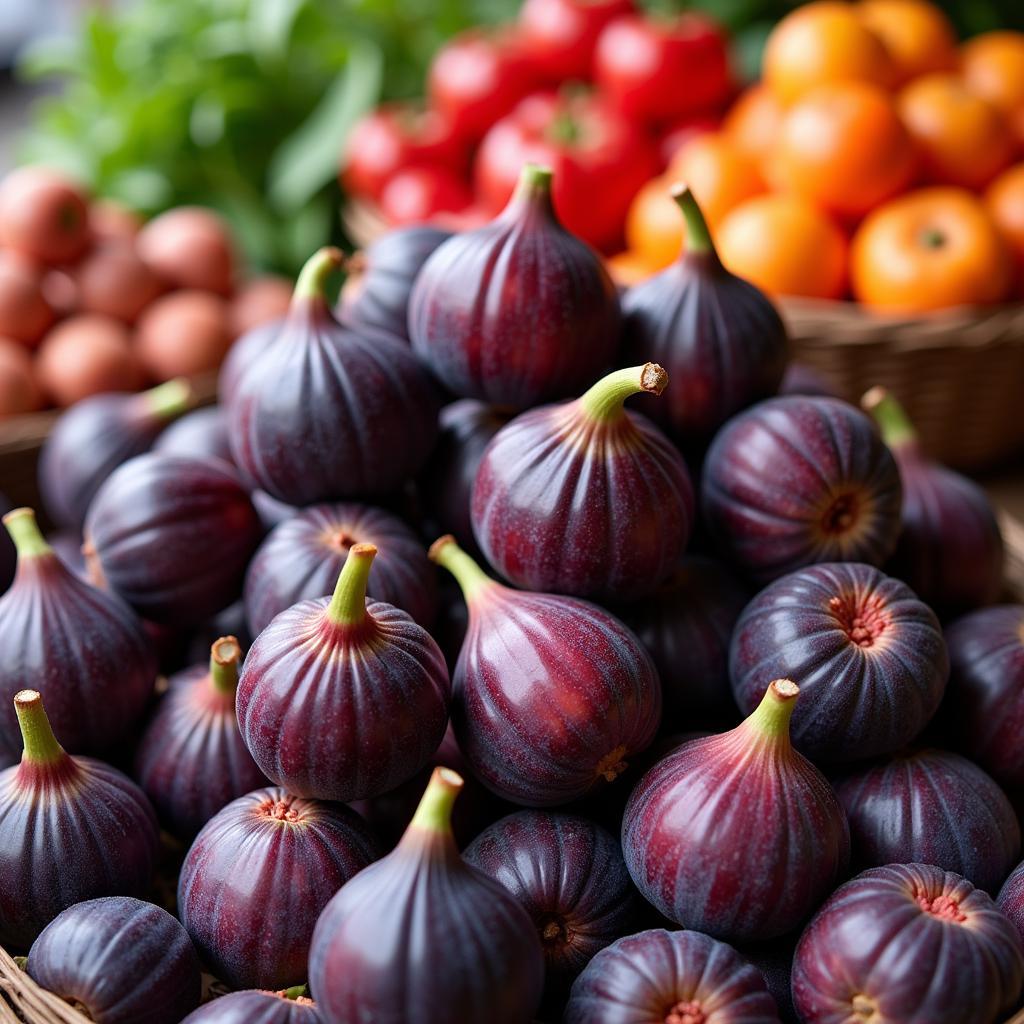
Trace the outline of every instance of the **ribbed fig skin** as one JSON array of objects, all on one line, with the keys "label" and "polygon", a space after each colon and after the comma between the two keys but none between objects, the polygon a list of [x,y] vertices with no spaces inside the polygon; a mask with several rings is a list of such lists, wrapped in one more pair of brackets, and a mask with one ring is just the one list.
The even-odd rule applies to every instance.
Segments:
[{"label": "ribbed fig skin", "polygon": [[771,680],[784,677],[798,681],[805,695],[795,709],[792,725],[793,742],[806,756],[826,762],[850,761],[892,753],[912,741],[932,717],[941,702],[950,668],[946,646],[936,617],[905,584],[866,564],[834,563],[808,567],[778,580],[761,591],[747,606],[736,625],[731,639],[730,668],[734,698],[744,714],[756,707]]},{"label": "ribbed fig skin", "polygon": [[995,907],[990,897],[957,875],[931,865],[913,864],[873,868],[840,887],[827,901],[803,933],[796,951],[792,981],[795,1007],[802,1021],[817,1024],[843,1024],[862,1019],[908,1024],[993,1024],[1016,1003],[1024,980],[1024,945],[1009,920]]},{"label": "ribbed fig skin", "polygon": [[1024,942],[1024,862],[1015,868],[1006,879],[998,894],[996,902],[997,906],[1009,919],[1014,925]]},{"label": "ribbed fig skin", "polygon": [[81,902],[64,911],[47,926],[32,945],[26,966],[27,973],[44,989],[86,1008],[90,1020],[105,1024],[176,1024],[199,1004],[202,987],[199,962],[186,931],[172,915],[158,906],[128,897],[108,897]]},{"label": "ribbed fig skin", "polygon": [[946,713],[952,736],[960,748],[1006,786],[1024,786],[1024,605],[1001,605],[977,611],[957,619],[946,631],[951,667]]},{"label": "ribbed fig skin", "polygon": [[234,468],[226,462],[149,452],[124,464],[108,479],[91,504],[84,532],[102,579],[143,617],[174,625],[198,625],[231,603],[238,596],[245,567],[262,534],[257,514]]},{"label": "ribbed fig skin", "polygon": [[868,418],[855,408],[835,398],[789,396],[766,400],[730,420],[715,436],[704,463],[701,493],[704,519],[718,544],[736,565],[762,584],[810,564],[851,560],[880,566],[894,549],[900,527],[901,489],[897,465]]},{"label": "ribbed fig skin", "polygon": [[220,404],[195,410],[186,414],[163,430],[153,447],[156,452],[200,458],[219,458],[231,463],[231,452],[227,434],[227,420],[224,408]]},{"label": "ribbed fig skin", "polygon": [[250,368],[258,362],[260,357],[274,342],[282,331],[286,318],[279,318],[253,327],[236,339],[229,349],[221,365],[218,375],[217,391],[219,400],[225,407],[229,405],[238,390],[239,384]]},{"label": "ribbed fig skin", "polygon": [[521,811],[499,820],[480,833],[462,854],[465,860],[501,884],[520,902],[534,923],[544,951],[548,985],[559,989],[572,981],[597,952],[630,931],[636,912],[635,893],[617,840],[604,829],[581,817],[541,811]]},{"label": "ribbed fig skin", "polygon": [[324,1019],[320,1015],[313,1001],[306,998],[290,999],[274,993],[256,990],[231,993],[216,999],[197,1009],[184,1020],[181,1024],[324,1024]]},{"label": "ribbed fig skin", "polygon": [[307,956],[317,917],[336,891],[378,856],[377,844],[368,827],[356,813],[341,805],[295,797],[272,786],[246,795],[223,808],[200,832],[186,856],[178,882],[178,914],[201,957],[215,975],[233,987],[280,989],[306,981]]},{"label": "ribbed fig skin", "polygon": [[698,932],[653,929],[623,938],[597,954],[573,985],[563,1024],[640,1024],[644,1022],[707,1022],[711,1024],[780,1024],[776,1007],[759,971],[730,946]]},{"label": "ribbed fig skin", "polygon": [[429,627],[436,612],[436,571],[427,558],[424,546],[414,532],[394,515],[371,506],[339,503],[310,506],[274,528],[258,549],[247,570],[244,593],[247,621],[251,633],[255,638],[276,616],[300,601],[331,595],[352,544],[371,543],[379,549],[369,577],[369,596],[403,609],[422,625]]},{"label": "ribbed fig skin", "polygon": [[994,895],[1019,857],[1021,838],[1018,820],[1009,799],[990,777],[967,759],[946,751],[927,749],[887,759],[882,763],[856,771],[837,784],[836,790],[849,819],[854,866],[864,868],[896,863],[929,863],[966,877],[973,885]]}]

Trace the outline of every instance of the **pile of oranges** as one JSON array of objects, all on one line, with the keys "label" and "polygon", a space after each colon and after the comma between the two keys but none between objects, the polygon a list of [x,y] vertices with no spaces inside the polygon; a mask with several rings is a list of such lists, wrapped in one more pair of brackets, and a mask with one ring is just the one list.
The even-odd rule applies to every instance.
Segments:
[{"label": "pile of oranges", "polygon": [[761,80],[740,95],[717,131],[696,136],[678,151],[666,173],[648,183],[635,197],[626,224],[627,251],[611,261],[621,278],[635,280],[666,266],[677,254],[683,231],[668,191],[673,181],[686,180],[703,206],[725,265],[773,294],[854,300],[877,310],[906,315],[954,305],[995,303],[1024,297],[1024,33],[998,30],[959,44],[944,14],[925,0],[821,0],[797,9],[776,26],[766,43]]}]

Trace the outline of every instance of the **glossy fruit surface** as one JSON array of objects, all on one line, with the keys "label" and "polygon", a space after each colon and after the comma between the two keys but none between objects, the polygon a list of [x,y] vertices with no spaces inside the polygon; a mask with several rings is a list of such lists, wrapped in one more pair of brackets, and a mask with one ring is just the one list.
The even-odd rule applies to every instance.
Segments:
[{"label": "glossy fruit surface", "polygon": [[471,207],[473,196],[462,176],[442,167],[413,167],[398,171],[386,184],[381,194],[380,209],[388,224],[400,227],[412,226],[450,215],[460,214]]},{"label": "glossy fruit surface", "polygon": [[[182,1024],[325,1024],[314,1002],[305,995],[292,995],[293,989],[274,992],[258,990],[231,993],[211,1001],[192,1013]],[[305,985],[300,989],[305,992]]]},{"label": "glossy fruit surface", "polygon": [[1017,272],[1016,294],[1024,297],[1024,161],[1013,166],[995,179],[985,194],[985,201],[988,212],[1014,257]]},{"label": "glossy fruit surface", "polygon": [[721,549],[749,576],[764,583],[808,564],[837,561],[856,561],[879,565],[893,552],[900,526],[901,489],[897,464],[865,414],[837,399],[805,396],[787,396],[766,401],[733,418],[714,438],[704,465],[702,493],[704,517]]},{"label": "glossy fruit surface", "polygon": [[560,226],[551,207],[551,172],[527,165],[515,195],[501,216],[486,226],[450,238],[429,257],[415,283],[409,307],[409,327],[413,348],[447,387],[460,397],[475,397],[495,404],[523,407],[575,391],[589,383],[609,363],[619,327],[616,291],[595,253]]},{"label": "glossy fruit surface", "polygon": [[763,82],[757,82],[744,89],[730,107],[722,122],[722,129],[726,136],[746,155],[754,161],[761,162],[774,146],[782,116],[782,107],[770,89]]},{"label": "glossy fruit surface", "polygon": [[660,720],[661,692],[653,662],[632,633],[618,619],[593,604],[568,597],[511,590],[486,576],[449,536],[434,543],[430,557],[455,575],[469,607],[469,625],[453,678],[452,719],[458,743],[477,777],[499,796],[527,806],[553,806],[578,798],[604,783],[612,782],[625,770],[627,759],[643,750],[653,738]]},{"label": "glossy fruit surface", "polygon": [[40,166],[26,166],[7,173],[0,189],[0,241],[5,247],[45,264],[58,264],[76,261],[87,248],[89,240],[87,199],[78,186],[57,172]]},{"label": "glossy fruit surface", "polygon": [[177,625],[199,624],[234,601],[240,590],[244,569],[262,534],[257,514],[234,467],[222,461],[149,452],[131,459],[116,470],[101,487],[90,506],[84,529],[91,575],[126,600],[141,616],[159,622]]},{"label": "glossy fruit surface", "polygon": [[241,650],[235,637],[225,636],[213,643],[207,665],[195,665],[174,675],[168,680],[168,687],[139,742],[136,752],[134,775],[153,804],[164,826],[173,834],[189,840],[228,802],[266,784],[266,779],[256,765],[243,742],[235,716],[235,694]]},{"label": "glossy fruit surface", "polygon": [[759,971],[731,947],[696,931],[653,929],[623,938],[596,955],[574,985],[564,1017],[565,1024],[639,1024],[647,1021],[669,1024],[778,1024],[776,1007]]},{"label": "glossy fruit surface", "polygon": [[956,46],[957,40],[955,28],[941,8],[927,0],[861,0],[854,10],[868,28],[881,39],[889,56],[892,67],[894,85],[900,85],[929,72],[954,70],[957,62]]},{"label": "glossy fruit surface", "polygon": [[203,828],[188,852],[178,883],[178,914],[205,964],[226,983],[237,988],[253,987],[277,989],[303,982],[307,975],[307,955],[318,915],[336,891],[377,857],[376,841],[361,818],[345,806],[295,797],[278,788],[259,789],[228,804]]},{"label": "glossy fruit surface", "polygon": [[23,734],[24,750],[20,764],[0,772],[0,943],[12,951],[25,951],[39,933],[61,911],[82,900],[111,895],[141,895],[149,888],[159,844],[157,820],[143,792],[121,772],[93,758],[69,756],[55,739],[37,691],[23,690],[13,699]]},{"label": "glossy fruit surface", "polygon": [[[666,175],[671,185],[682,181],[692,190],[709,225],[714,229],[735,206],[749,198],[764,192],[766,186],[757,164],[731,137],[720,131],[702,131],[687,141],[672,157]],[[669,189],[664,196],[670,200]],[[672,255],[678,255],[678,245]],[[680,230],[679,242],[684,241]]]},{"label": "glossy fruit surface", "polygon": [[166,211],[145,224],[137,235],[137,249],[144,261],[165,281],[176,288],[204,290],[225,295],[231,292],[235,274],[235,258],[230,230],[224,220],[210,208],[196,206],[179,206]]},{"label": "glossy fruit surface", "polygon": [[789,720],[801,689],[789,680],[775,680],[769,687],[755,713],[730,732],[684,743],[652,768],[639,782],[627,805],[622,826],[623,853],[633,881],[650,903],[676,923],[723,939],[752,941],[777,937],[798,926],[843,875],[849,856],[849,831],[843,809],[824,776],[789,744]]},{"label": "glossy fruit surface", "polygon": [[185,930],[171,914],[154,904],[123,896],[88,900],[65,909],[42,931],[30,949],[25,971],[43,988],[84,1009],[90,1020],[102,1024],[176,1024],[199,1004],[202,987],[198,958]]},{"label": "glossy fruit surface", "polygon": [[247,619],[251,636],[257,636],[275,616],[297,603],[331,594],[351,549],[359,543],[373,544],[379,552],[369,579],[368,592],[373,599],[391,604],[409,613],[418,622],[429,627],[436,609],[436,574],[418,537],[396,516],[371,506],[352,504],[324,504],[305,508],[273,529],[257,551],[247,570],[244,593]]},{"label": "glossy fruit surface", "polygon": [[1015,925],[1024,942],[1024,864],[1019,864],[1007,878],[999,892],[996,902],[997,906],[1010,920]]},{"label": "glossy fruit surface", "polygon": [[961,70],[968,87],[978,95],[987,99],[1005,115],[1019,144],[1024,141],[1024,32],[1003,30],[980,33],[966,42],[961,49]]},{"label": "glossy fruit surface", "polygon": [[303,601],[282,612],[260,634],[247,655],[238,688],[237,712],[240,731],[254,759],[268,778],[297,795],[348,802],[385,793],[411,778],[428,763],[442,740],[447,723],[451,687],[443,656],[435,641],[403,611],[390,604],[365,598],[376,547],[360,542],[350,549],[337,580],[333,596]]},{"label": "glossy fruit surface", "polygon": [[559,80],[574,78],[589,79],[594,52],[601,30],[614,18],[633,13],[634,7],[632,0],[526,0],[520,10],[517,23],[531,54],[542,72]]},{"label": "glossy fruit surface", "polygon": [[915,1024],[960,1024],[998,1020],[1015,1004],[1024,980],[1024,947],[1012,924],[997,910],[989,896],[959,876],[928,864],[890,865],[866,871],[838,889],[822,907],[800,939],[794,962],[793,981],[794,1003],[801,1020],[829,1024],[843,1024],[859,1018]]},{"label": "glossy fruit surface", "polygon": [[365,1019],[385,1024],[520,1024],[530,1018],[539,1001],[543,982],[543,956],[533,923],[511,893],[460,858],[450,830],[451,807],[463,783],[460,776],[449,769],[437,768],[412,821],[397,849],[342,887],[323,912],[317,924],[310,953],[309,976],[311,989],[324,1017],[333,1022]]},{"label": "glossy fruit surface", "polygon": [[132,325],[146,306],[153,302],[164,291],[164,284],[136,253],[132,245],[121,242],[108,242],[97,246],[79,263],[74,272],[74,283],[77,287],[77,308],[84,312],[103,314]]},{"label": "glossy fruit surface", "polygon": [[473,487],[471,514],[474,535],[489,563],[514,584],[525,588],[587,597],[628,599],[650,593],[676,566],[689,540],[694,514],[693,491],[685,461],[664,435],[646,419],[622,405],[629,396],[641,393],[660,395],[669,380],[663,368],[652,362],[613,372],[594,385],[579,400],[528,410],[499,430],[482,456]]},{"label": "glossy fruit surface", "polygon": [[902,582],[862,563],[826,563],[797,571],[770,584],[751,601],[736,624],[731,641],[730,672],[735,700],[745,714],[757,707],[770,680],[784,675],[800,682],[807,699],[798,706],[791,725],[794,744],[809,757],[829,761],[849,761],[890,753],[911,741],[931,719],[942,699],[949,671],[949,660],[939,623],[932,611]]},{"label": "glossy fruit surface", "polygon": [[154,450],[158,452],[204,458],[219,458],[231,463],[232,458],[227,432],[227,417],[223,406],[215,405],[192,411],[183,416],[161,432],[154,445]]}]

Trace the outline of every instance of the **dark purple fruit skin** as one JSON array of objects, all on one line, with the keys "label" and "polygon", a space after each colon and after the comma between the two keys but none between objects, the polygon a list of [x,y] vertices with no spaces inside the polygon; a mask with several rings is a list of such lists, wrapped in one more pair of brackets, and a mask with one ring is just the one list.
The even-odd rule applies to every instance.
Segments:
[{"label": "dark purple fruit skin", "polygon": [[64,911],[48,925],[31,946],[25,970],[39,985],[64,999],[82,1004],[96,1024],[176,1024],[199,1004],[202,987],[199,962],[188,936],[179,922],[163,908],[129,897],[108,897],[82,902]]},{"label": "dark purple fruit skin", "polygon": [[[17,559],[16,551],[12,540],[6,530],[2,530],[2,536],[0,536],[0,596],[4,593],[13,581],[15,574]],[[5,515],[13,507],[4,495],[0,494],[0,516]]]},{"label": "dark purple fruit skin", "polygon": [[560,989],[570,984],[597,952],[630,931],[636,913],[635,894],[617,839],[585,818],[542,811],[520,811],[499,820],[480,833],[462,854],[465,860],[508,889],[524,907],[537,929],[545,956],[548,987]]},{"label": "dark purple fruit skin", "polygon": [[325,504],[308,507],[273,529],[258,549],[246,573],[244,595],[248,628],[255,638],[276,616],[298,602],[331,594],[353,543],[372,543],[378,550],[369,578],[368,593],[373,598],[403,609],[422,625],[430,626],[436,613],[436,573],[419,538],[396,516],[371,506],[354,504]]},{"label": "dark purple fruit skin", "polygon": [[[996,1021],[1015,1004],[1024,981],[1024,947],[1014,927],[994,905],[990,897],[959,876],[931,865],[915,864],[874,868],[845,883],[829,898],[802,935],[795,955],[792,986],[799,1019],[820,1024],[845,1024],[859,1018],[919,1024],[971,1024]],[[934,905],[936,898],[948,905],[947,913],[965,918],[959,921],[923,909],[918,900]]]},{"label": "dark purple fruit skin", "polygon": [[[701,493],[704,519],[719,546],[739,568],[763,584],[809,564],[853,560],[880,566],[893,551],[900,528],[901,487],[897,465],[869,419],[847,403],[831,398],[789,396],[767,400],[733,418],[715,436],[704,463]],[[856,524],[845,531],[839,520],[849,513]]]},{"label": "dark purple fruit skin", "polygon": [[88,580],[88,573],[85,558],[82,552],[82,536],[76,531],[60,531],[48,534],[46,539],[66,567],[78,577]]},{"label": "dark purple fruit skin", "polygon": [[198,458],[219,458],[231,463],[231,452],[227,434],[227,418],[223,406],[215,405],[191,411],[168,426],[158,437],[153,447],[155,451]]},{"label": "dark purple fruit skin", "polygon": [[[772,583],[751,601],[736,624],[731,641],[730,668],[734,697],[744,715],[754,710],[772,679],[787,678],[797,681],[804,692],[791,720],[794,745],[812,759],[832,762],[849,761],[892,753],[909,743],[928,723],[942,700],[949,670],[948,652],[936,617],[905,584],[866,564],[834,563],[808,567]],[[868,647],[854,642],[829,602],[849,600],[861,608],[864,602],[877,602],[887,625]]]},{"label": "dark purple fruit skin", "polygon": [[13,951],[26,950],[43,928],[60,912],[83,900],[112,895],[145,895],[152,878],[159,845],[157,818],[142,791],[121,772],[93,758],[64,756],[58,764],[48,766],[26,763],[0,771],[0,944]]},{"label": "dark purple fruit skin", "polygon": [[952,739],[972,760],[976,761],[1005,786],[1024,787],[1024,605],[1001,605],[976,611],[958,619],[945,630],[951,664],[950,681],[944,711]]},{"label": "dark purple fruit skin", "polygon": [[694,494],[685,462],[670,441],[647,418],[627,410],[615,421],[601,424],[579,410],[578,402],[570,402],[530,410],[499,430],[484,452],[473,487],[471,512],[474,535],[488,562],[513,583],[528,590],[563,593],[597,600],[638,598],[649,594],[677,565],[689,539],[694,518]]},{"label": "dark purple fruit skin", "polygon": [[324,1019],[318,1012],[313,1002],[307,999],[293,1000],[271,992],[254,990],[231,993],[215,999],[196,1010],[185,1019],[181,1024],[325,1024]]},{"label": "dark purple fruit skin", "polygon": [[201,831],[186,856],[178,882],[178,914],[203,960],[216,976],[235,988],[283,989],[306,981],[309,945],[320,912],[339,888],[378,856],[376,840],[359,815],[342,805],[294,797],[272,786],[246,795],[225,806]]},{"label": "dark purple fruit skin", "polygon": [[242,379],[253,365],[257,363],[261,356],[274,342],[280,334],[286,319],[282,317],[256,326],[239,337],[230,347],[219,371],[217,388],[219,401],[225,407],[230,404],[237,392]]},{"label": "dark purple fruit skin", "polygon": [[1013,807],[998,785],[978,767],[961,756],[934,748],[889,758],[880,764],[858,770],[845,778],[835,787],[850,822],[853,862],[857,869],[896,863],[929,863],[966,877],[975,887],[995,893],[1019,857],[1021,840],[1020,829]]},{"label": "dark purple fruit skin", "polygon": [[298,507],[282,502],[263,491],[256,489],[250,495],[265,530],[269,531],[276,526],[300,513],[302,509]]},{"label": "dark purple fruit skin", "polygon": [[150,452],[127,462],[108,479],[91,505],[85,531],[105,583],[148,619],[173,625],[198,625],[228,605],[239,595],[245,567],[262,534],[258,516],[234,468],[223,462]]},{"label": "dark purple fruit skin", "polygon": [[996,905],[1009,919],[1014,925],[1024,942],[1024,863],[1017,866],[1006,879],[997,896]]},{"label": "dark purple fruit skin", "polygon": [[[710,1021],[723,1024],[779,1024],[778,1011],[759,971],[730,946],[695,931],[654,929],[622,938],[597,954],[573,985],[563,1024],[637,1024],[641,1022]],[[679,1016],[667,1016],[674,1008]]]},{"label": "dark purple fruit skin", "polygon": [[742,956],[759,970],[769,992],[775,1001],[780,1021],[784,1024],[800,1024],[793,1006],[791,987],[792,964],[797,936],[790,939],[775,940],[770,943],[752,947],[745,946],[741,950]]}]

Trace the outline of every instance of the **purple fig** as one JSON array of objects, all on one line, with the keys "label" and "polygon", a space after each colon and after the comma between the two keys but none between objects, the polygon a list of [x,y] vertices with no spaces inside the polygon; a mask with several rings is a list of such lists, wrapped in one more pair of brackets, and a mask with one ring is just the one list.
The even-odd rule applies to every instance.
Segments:
[{"label": "purple fig", "polygon": [[704,519],[722,550],[751,577],[763,584],[804,566],[822,562],[857,561],[880,566],[893,551],[900,528],[901,487],[897,465],[866,415],[844,402],[828,398],[790,396],[767,400],[731,419],[715,437],[704,462],[701,493]]},{"label": "purple fig", "polygon": [[402,609],[423,626],[430,627],[436,610],[436,573],[415,533],[394,515],[369,506],[353,504],[325,504],[305,508],[273,529],[252,558],[246,576],[244,594],[248,628],[255,638],[278,614],[303,600],[330,595],[352,547],[362,542],[379,549],[368,583],[369,596]]},{"label": "purple fig", "polygon": [[439,403],[431,380],[406,343],[378,332],[370,336],[339,324],[329,310],[324,293],[327,278],[343,261],[339,250],[325,247],[310,258],[298,279],[290,311],[274,338],[239,377],[236,392],[228,399],[229,437],[235,461],[253,485],[290,504],[305,505],[325,500],[387,494],[415,475],[428,456],[436,436]]},{"label": "purple fig", "polygon": [[281,317],[253,326],[236,339],[230,347],[221,365],[218,375],[217,389],[219,402],[226,407],[237,393],[242,379],[251,367],[257,364],[263,353],[271,347],[283,329],[287,318]]},{"label": "purple fig", "polygon": [[[82,551],[83,539],[77,531],[63,530],[48,534],[46,540],[65,567],[75,575],[84,580],[89,578],[85,557]],[[5,533],[5,539],[10,540]]]},{"label": "purple fig", "polygon": [[82,1009],[95,1024],[176,1024],[199,1004],[202,987],[198,957],[182,925],[167,910],[132,897],[93,898],[65,909],[37,936],[27,956],[26,971],[41,987]]},{"label": "purple fig", "polygon": [[543,956],[533,923],[514,897],[496,882],[460,858],[450,829],[451,810],[463,780],[450,769],[436,768],[413,819],[396,849],[348,882],[327,905],[316,926],[309,958],[309,984],[322,1015],[332,1024],[361,1020],[382,1024],[524,1024],[538,1004],[543,986]]},{"label": "purple fig", "polygon": [[157,672],[156,661],[139,622],[122,599],[94,588],[67,569],[41,535],[31,509],[16,509],[5,516],[3,521],[19,552],[16,581],[0,600],[0,750],[12,764],[21,748],[18,722],[10,702],[16,692],[29,687],[45,691],[55,727],[71,751],[104,751],[124,738],[141,715],[153,689]]},{"label": "purple fig", "polygon": [[167,424],[191,408],[195,399],[188,381],[179,378],[138,394],[99,394],[84,399],[63,412],[55,424],[40,453],[39,484],[44,505],[51,519],[64,528],[81,530],[90,504],[100,487],[116,468],[133,457],[148,451]]},{"label": "purple fig", "polygon": [[356,544],[349,550],[332,597],[304,601],[279,614],[255,641],[245,661],[237,695],[238,726],[253,758],[269,779],[297,795],[348,802],[389,792],[426,766],[445,735],[451,687],[443,655],[430,635],[404,612],[390,604],[366,599],[367,583],[377,549],[372,544]]},{"label": "purple fig", "polygon": [[1024,942],[1024,863],[1018,865],[1008,876],[1000,889],[996,902],[998,907],[1009,919],[1014,925]]},{"label": "purple fig", "polygon": [[623,854],[635,885],[662,914],[682,926],[734,941],[758,941],[782,935],[801,924],[842,876],[849,858],[849,831],[843,808],[823,775],[790,745],[789,724],[800,690],[792,681],[772,681],[755,713],[730,732],[684,743],[641,778],[626,807],[622,829]]},{"label": "purple fig", "polygon": [[0,945],[25,950],[48,923],[63,910],[80,901],[107,895],[143,895],[153,875],[159,841],[156,818],[143,792],[121,772],[93,758],[68,755],[54,737],[38,692],[24,689],[13,698],[25,745],[21,763],[0,773]]},{"label": "purple fig", "polygon": [[306,980],[307,957],[317,917],[337,890],[376,858],[378,845],[362,818],[343,805],[295,797],[278,788],[264,788],[237,799],[218,812],[200,832],[188,852],[178,881],[178,914],[202,958],[217,977],[234,987],[285,988]]},{"label": "purple fig", "polygon": [[226,804],[268,783],[244,745],[235,716],[235,699],[241,650],[234,636],[225,636],[213,643],[207,665],[196,665],[171,677],[166,692],[141,738],[136,753],[134,775],[153,804],[161,821],[172,834],[189,840]]},{"label": "purple fig", "polygon": [[455,395],[521,409],[581,391],[609,366],[618,339],[620,319],[617,291],[596,252],[561,226],[552,207],[550,170],[527,163],[506,209],[494,221],[446,240],[430,255],[416,279],[409,303],[409,333],[414,351],[424,359],[441,382]]},{"label": "purple fig", "polygon": [[690,189],[680,184],[672,192],[686,223],[686,241],[682,253],[671,266],[628,291],[623,300],[623,362],[652,359],[664,365],[670,380],[661,402],[643,401],[636,407],[666,429],[684,447],[704,447],[723,422],[751,404],[775,394],[787,362],[787,333],[775,305],[753,284],[727,271],[717,255],[706,222]]},{"label": "purple fig", "polygon": [[305,995],[306,985],[275,992],[252,990],[232,993],[211,1001],[189,1015],[181,1024],[325,1024],[313,1000]]},{"label": "purple fig", "polygon": [[823,905],[802,935],[795,955],[792,985],[795,1007],[801,1020],[818,1024],[846,1024],[856,1021],[902,1024],[993,1024],[1015,1004],[1024,982],[1024,947],[1012,924],[994,905],[990,897],[959,876],[930,864],[889,865],[866,871],[839,888]]},{"label": "purple fig", "polygon": [[264,529],[268,532],[281,523],[301,513],[302,508],[282,502],[263,491],[256,489],[250,495]]},{"label": "purple fig", "polygon": [[245,567],[262,534],[257,514],[234,468],[223,461],[151,453],[134,458],[115,471],[95,496],[85,523],[86,551],[92,577],[122,597],[145,618],[172,625],[198,625],[231,603],[239,595]]},{"label": "purple fig", "polygon": [[660,720],[661,692],[654,664],[633,634],[615,617],[595,605],[572,598],[513,590],[491,580],[449,535],[436,541],[429,556],[452,573],[461,587],[469,608],[469,625],[453,678],[452,720],[458,744],[478,778],[503,799],[530,806],[554,806],[583,796],[598,786],[615,780],[626,769],[627,761],[652,741]]},{"label": "purple fig", "polygon": [[231,463],[232,458],[227,432],[227,419],[225,409],[219,405],[213,405],[190,412],[176,420],[159,435],[153,447],[155,451],[198,458],[220,458]]},{"label": "purple fig", "polygon": [[733,947],[695,931],[670,931],[655,929],[622,938],[597,954],[575,982],[564,1016],[565,1024],[741,1024],[780,1024],[776,1006],[758,969],[749,963]]},{"label": "purple fig", "polygon": [[749,603],[737,623],[731,640],[730,671],[735,700],[745,714],[755,709],[771,679],[784,676],[799,680],[806,697],[794,713],[792,734],[795,745],[807,756],[826,761],[852,761],[894,752],[913,740],[931,719],[942,699],[949,671],[948,657],[940,626],[932,611],[903,583],[870,566],[856,563],[836,563],[813,566],[793,573],[769,585]]},{"label": "purple fig", "polygon": [[689,539],[694,516],[693,490],[686,465],[678,451],[652,423],[623,407],[626,397],[643,392],[660,394],[668,379],[659,365],[648,363],[612,373],[595,384],[578,400],[527,411],[499,430],[481,460],[472,493],[472,523],[476,540],[488,561],[510,581],[525,588],[596,598],[636,598],[650,593],[676,566]]}]

